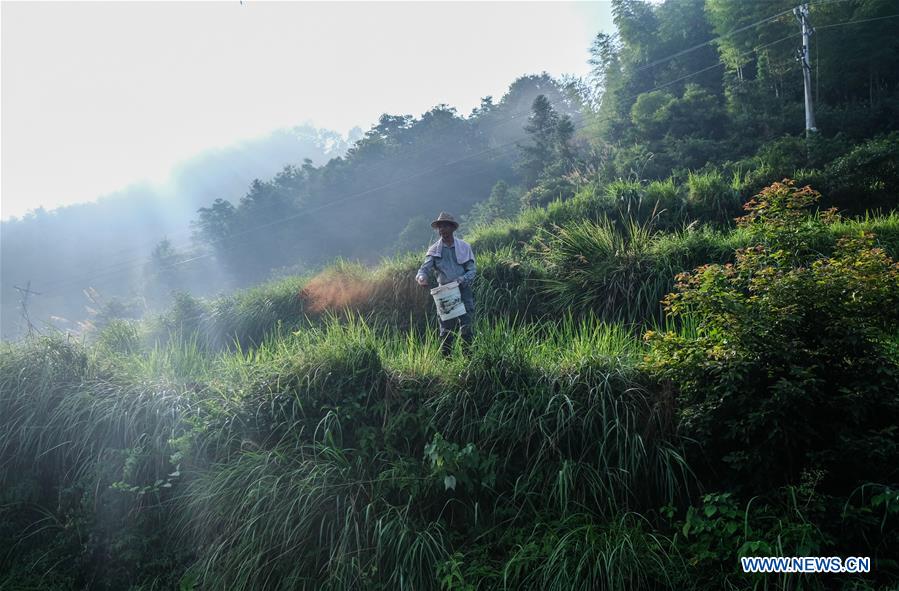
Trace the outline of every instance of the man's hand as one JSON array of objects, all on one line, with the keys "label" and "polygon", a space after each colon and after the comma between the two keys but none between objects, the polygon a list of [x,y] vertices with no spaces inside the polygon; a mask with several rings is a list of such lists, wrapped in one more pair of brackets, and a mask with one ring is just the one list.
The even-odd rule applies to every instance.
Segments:
[{"label": "man's hand", "polygon": [[428,282],[426,277],[419,275],[415,277],[417,282],[420,286],[426,287],[428,286]]}]

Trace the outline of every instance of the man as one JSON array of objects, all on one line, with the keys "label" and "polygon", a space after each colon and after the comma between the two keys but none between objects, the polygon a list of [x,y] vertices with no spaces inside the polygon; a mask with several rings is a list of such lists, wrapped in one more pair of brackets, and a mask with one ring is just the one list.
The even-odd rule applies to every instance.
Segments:
[{"label": "man", "polygon": [[458,324],[466,349],[470,344],[473,337],[474,314],[475,309],[472,285],[476,272],[474,256],[471,246],[466,242],[452,235],[459,225],[451,215],[444,211],[431,224],[441,238],[428,248],[425,260],[416,276],[416,280],[422,287],[428,287],[431,272],[436,273],[438,285],[443,285],[455,281],[459,283],[460,295],[466,310],[465,315],[445,321],[438,318],[440,327],[441,351],[444,356],[449,356],[452,349],[455,328]]}]

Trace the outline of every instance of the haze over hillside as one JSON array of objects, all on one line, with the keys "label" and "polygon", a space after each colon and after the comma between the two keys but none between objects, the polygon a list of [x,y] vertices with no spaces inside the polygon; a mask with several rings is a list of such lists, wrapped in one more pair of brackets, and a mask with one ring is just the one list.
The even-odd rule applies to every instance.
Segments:
[{"label": "haze over hillside", "polygon": [[[35,213],[3,224],[3,279],[2,335],[8,339],[20,336],[27,325],[81,332],[110,317],[139,317],[168,306],[179,291],[203,296],[250,285],[278,274],[307,272],[338,256],[376,261],[379,257],[422,244],[430,235],[426,218],[432,211],[449,208],[462,216],[489,197],[497,179],[516,187],[529,173],[516,164],[519,143],[526,139],[534,99],[543,95],[553,116],[580,125],[584,116],[572,82],[557,81],[545,73],[518,77],[498,101],[487,95],[466,118],[449,105],[439,104],[420,116],[384,114],[364,135],[357,127],[345,138],[335,132],[301,126],[226,149],[206,152],[174,168],[167,186],[139,185],[91,203]],[[20,297],[28,285],[36,293]],[[518,200],[517,188],[508,195]]]},{"label": "haze over hillside", "polygon": [[[344,154],[350,145],[361,136],[361,130],[353,129],[347,138],[336,132],[303,124],[222,148],[205,151],[174,166],[165,184],[136,183],[92,202],[67,206],[48,211],[41,208],[22,217],[3,221],[0,227],[0,284],[3,290],[0,323],[3,338],[12,338],[22,321],[20,301],[15,286],[25,287],[29,281],[41,297],[30,298],[29,313],[36,323],[54,317],[76,320],[85,317],[85,305],[97,306],[79,293],[95,280],[102,298],[130,296],[139,288],[142,266],[160,240],[167,238],[177,245],[189,244],[191,237],[190,223],[199,208],[217,199],[237,202],[254,179],[271,177],[286,165],[308,159],[317,165]],[[220,287],[220,282],[192,285],[199,294]],[[72,328],[64,322],[60,322],[61,328]]]},{"label": "haze over hillside", "polygon": [[[515,77],[530,72],[587,74],[586,49],[596,31],[612,29],[610,6],[602,3],[237,3],[7,3],[2,3],[3,149],[3,215],[23,215],[27,207],[105,197],[96,204],[36,213],[27,219],[4,224],[0,332],[6,338],[28,322],[21,316],[18,286],[38,291],[26,304],[33,321],[69,329],[99,306],[126,303],[136,315],[163,302],[173,286],[199,294],[245,284],[284,270],[296,270],[348,251],[311,248],[284,240],[292,248],[282,253],[256,241],[250,229],[273,220],[253,221],[257,215],[271,210],[278,221],[299,213],[262,205],[277,174],[290,163],[302,177],[305,157],[318,168],[362,137],[362,130],[341,140],[332,135],[315,136],[312,150],[299,149],[288,133],[210,153],[174,168],[169,186],[155,186],[172,161],[211,145],[219,146],[300,120],[344,133],[353,126],[378,127],[381,114],[389,113],[389,123],[377,133],[384,139],[436,105],[453,105],[462,113],[448,119],[443,112],[425,122],[433,133],[407,155],[391,155],[378,165],[383,176],[366,178],[366,168],[381,158],[374,140],[355,166],[334,165],[307,190],[317,202],[371,189],[475,153],[476,136],[465,137],[466,144],[437,146],[442,124],[450,120],[455,132],[462,131],[461,119],[489,95],[499,97]],[[263,264],[247,259],[243,265],[218,251],[222,235],[197,247],[190,222],[204,224],[227,209],[223,205],[201,220],[197,210],[211,207],[220,200],[241,211],[230,223]],[[442,174],[445,189],[430,196],[459,195],[463,209],[489,196],[496,167],[457,167]],[[521,137],[533,94],[520,93],[521,103],[482,117],[499,128],[485,132],[496,145]],[[409,220],[431,208],[422,202],[402,212],[408,193],[398,193],[378,248],[389,251]],[[202,258],[205,268],[181,266],[178,280],[146,271],[152,262]],[[309,220],[326,242],[347,228],[339,220]],[[450,186],[449,172],[481,175],[471,186]],[[81,291],[94,286],[102,304],[90,301]],[[106,190],[140,178],[152,179],[111,192]],[[499,119],[500,113],[516,117],[517,127]],[[418,195],[428,193],[424,183],[408,189]],[[458,45],[459,30],[467,31],[468,41]],[[303,197],[291,192],[289,205]],[[245,196],[251,206],[239,208]]]}]

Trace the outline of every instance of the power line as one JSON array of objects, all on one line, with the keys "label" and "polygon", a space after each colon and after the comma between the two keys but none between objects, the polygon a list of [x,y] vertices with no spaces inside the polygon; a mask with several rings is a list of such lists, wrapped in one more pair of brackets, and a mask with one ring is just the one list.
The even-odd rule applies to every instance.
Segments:
[{"label": "power line", "polygon": [[[787,10],[741,27],[697,45],[638,68],[634,71],[640,71],[681,56],[735,34],[771,21],[791,11]],[[143,264],[145,257],[141,257],[113,263],[99,270],[99,273],[126,271],[138,264]],[[516,113],[505,119],[495,122],[480,132],[487,132],[494,131],[504,125],[530,113],[529,111]],[[719,64],[715,64],[702,70],[654,88],[653,90],[663,87],[705,71],[712,69]],[[56,288],[78,278],[74,277],[47,284],[52,288]],[[420,152],[419,155],[429,153],[441,147],[433,146]],[[817,4],[848,1],[849,0],[823,0]],[[134,247],[120,251],[136,250],[150,246],[148,243],[146,246]],[[186,235],[186,232],[179,232],[172,236]],[[185,244],[175,248],[185,248],[189,246]],[[373,170],[386,167],[387,163],[384,165]]]},{"label": "power line", "polygon": [[[515,147],[519,140],[516,140],[463,157],[382,185],[326,202],[317,207],[259,225],[232,235],[218,242],[229,244],[224,250],[230,250],[242,244],[232,239],[249,234],[320,211],[347,201],[432,173],[442,168],[480,156],[495,151]],[[692,73],[653,87],[648,92],[666,87],[726,63],[722,60],[717,63]],[[84,277],[69,281],[55,287],[65,287],[79,283],[87,278],[94,278],[118,273],[129,269],[127,268],[113,270],[108,273],[93,274],[89,277]],[[171,264],[168,268],[174,268],[189,263],[216,256],[217,252],[210,252]],[[740,57],[753,53],[759,50],[791,38],[799,34],[795,33],[743,52]],[[588,121],[585,125],[575,126],[575,130],[582,129],[592,122]],[[626,98],[635,98],[644,92],[640,92]]]},{"label": "power line", "polygon": [[885,15],[885,16],[862,19],[827,25],[819,26],[815,27],[816,30],[826,29],[840,26],[844,26],[875,21],[883,20],[888,19],[895,18],[899,17],[899,14],[893,14],[891,15]]},{"label": "power line", "polygon": [[[28,310],[28,301],[30,295],[43,295],[39,292],[31,291],[31,280],[29,280],[25,288],[17,286],[12,286],[20,293],[20,310],[22,319],[27,322],[29,338],[36,330],[40,335],[40,332],[34,325],[30,317]],[[17,333],[21,332],[21,320],[17,328]]]},{"label": "power line", "polygon": [[[331,201],[309,211],[310,214],[343,202],[386,187],[386,185],[378,188],[372,189]],[[727,63],[722,60],[715,64],[668,82],[656,86],[651,90],[656,90],[697,75],[703,72]],[[478,153],[466,156],[455,161],[446,163],[440,166],[447,166],[473,158],[495,150],[516,146],[518,142],[514,141],[493,148],[489,148]],[[795,37],[801,33],[794,33],[753,48],[740,55],[742,57]],[[273,221],[253,229],[247,230],[243,234],[266,228],[281,222],[296,218],[303,214],[296,215]],[[417,173],[389,184],[390,185],[419,177],[438,169],[435,168]],[[174,264],[177,265],[182,264],[210,256],[212,254],[207,254]],[[841,26],[863,21],[851,21],[843,23],[839,23],[829,26]],[[899,14],[890,16],[867,20],[879,20],[879,18],[891,18],[899,16]],[[641,92],[626,98],[631,99],[644,93]],[[575,126],[575,130],[584,128],[586,125]],[[828,3],[845,1],[847,0],[832,0]],[[791,9],[785,12],[791,12]]]},{"label": "power line", "polygon": [[[758,26],[775,20],[792,12],[791,8],[749,24],[730,31],[729,32],[695,45],[671,55],[659,59],[634,69],[633,72],[637,72],[645,70],[677,58],[702,48],[713,44],[716,42],[736,34]],[[821,0],[821,1],[808,3],[810,7],[814,7],[858,0]]]},{"label": "power line", "polygon": [[[401,183],[436,172],[443,168],[454,165],[487,153],[515,146],[516,142],[511,142],[493,148],[489,148],[462,158],[439,165],[364,191],[347,195],[337,199],[329,201],[311,209],[305,209],[293,215],[287,216],[238,232],[218,241],[218,243],[227,243],[226,247],[217,251],[230,250],[242,244],[234,241],[234,238],[256,233],[267,228],[313,214],[333,206],[364,195],[382,190]],[[135,267],[133,266],[83,276],[68,280],[52,286],[56,289],[68,287],[89,279],[114,275]],[[215,256],[218,252],[210,252],[170,264],[164,268],[170,269],[193,262]],[[490,163],[480,169],[476,175],[493,169]]]},{"label": "power line", "polygon": [[786,14],[790,13],[793,9],[789,9],[744,26],[740,27],[720,36],[716,37],[673,54],[634,69],[634,72],[642,71],[667,62],[681,56],[710,45],[720,40],[746,30],[774,20]]},{"label": "power line", "polygon": [[[226,239],[230,242],[232,237],[254,232],[284,222],[301,217],[310,213],[314,213],[333,206],[375,191],[381,190],[390,186],[429,174],[441,168],[467,160],[498,150],[517,146],[518,140],[465,156],[457,160],[445,163],[434,168],[419,172],[384,185],[327,202],[318,207],[290,216],[269,222],[230,236]],[[723,60],[715,64],[665,83],[657,85],[648,92],[669,86],[685,79],[695,76],[708,70],[725,64]],[[747,55],[797,36],[797,32],[774,41],[763,44],[745,52],[740,56]],[[174,264],[175,266],[208,257],[213,254],[206,254]],[[582,129],[592,122],[578,126],[574,126],[575,130]],[[631,99],[645,93],[641,92],[625,98]]]},{"label": "power line", "polygon": [[[106,274],[123,272],[146,263],[146,255],[135,257],[112,263],[99,269],[92,271],[90,275],[77,275],[44,284],[46,289],[54,289],[68,285],[73,281],[77,282],[86,277],[101,276]],[[525,115],[530,115],[529,111],[515,113],[510,117],[498,121],[479,130],[481,134],[491,132]],[[143,249],[158,243],[158,240],[144,245],[119,250],[120,253]],[[391,165],[389,161],[371,168],[368,173],[385,170]],[[419,156],[430,153],[443,147],[438,145],[420,151],[415,155]],[[180,232],[165,236],[165,239],[188,234],[188,232]],[[172,247],[176,249],[188,248],[190,243],[182,243]]]},{"label": "power line", "polygon": [[[81,275],[58,280],[45,285],[53,289],[79,281],[86,276],[95,276],[126,271],[145,263],[146,255],[137,258],[133,258],[116,262],[94,271],[89,275]],[[697,45],[691,47],[636,69],[638,71],[660,64],[735,34],[774,20],[791,11],[786,10],[741,27]],[[492,131],[529,113],[529,111],[515,113],[510,117],[495,122],[481,131],[482,133]],[[725,62],[719,62],[695,72],[657,86],[649,91],[662,88],[712,69]],[[856,0],[822,0],[811,4],[811,7],[844,2]],[[121,253],[148,248],[151,244],[143,246],[137,246],[120,250]],[[433,146],[420,152],[419,155],[429,153],[441,147]],[[883,18],[892,18],[892,16],[860,20],[854,22],[866,22]],[[170,236],[186,236],[188,232],[176,232]],[[175,246],[177,248],[189,248],[189,242]],[[839,23],[835,25],[828,25],[820,28],[827,28],[835,26],[841,26],[848,23]],[[383,165],[372,170],[384,169],[388,164]],[[770,45],[781,41],[779,40],[766,45]],[[760,47],[748,52],[757,51]],[[495,148],[503,148],[502,144]]]},{"label": "power line", "polygon": [[[413,174],[367,190],[351,194],[329,201],[311,209],[306,209],[293,215],[280,218],[242,231],[231,235],[226,239],[222,239],[218,243],[227,243],[227,247],[216,252],[209,252],[171,264],[166,268],[173,268],[193,262],[215,256],[223,250],[227,251],[242,245],[241,241],[236,243],[233,239],[249,234],[253,234],[276,225],[306,216],[386,188],[433,173],[443,168],[496,151],[517,147],[518,140],[476,152],[475,153]],[[55,288],[66,287],[79,283],[84,280],[116,274],[132,267],[126,267],[121,269],[113,269],[108,272],[67,280],[63,283],[54,286]],[[661,89],[716,67],[723,65],[726,62],[720,61],[711,66],[656,86],[652,90]],[[745,55],[795,36],[794,34],[787,37],[760,46],[744,53]],[[582,129],[592,122],[588,122],[579,126],[575,126],[575,130]],[[640,92],[627,98],[634,98],[644,93]],[[212,247],[217,246],[214,242]]]},{"label": "power line", "polygon": [[[517,146],[520,139],[474,153],[439,165],[361,192],[351,194],[329,201],[311,209],[307,209],[293,215],[280,218],[239,232],[219,241],[229,243],[225,250],[230,250],[241,244],[232,242],[234,238],[257,232],[285,222],[291,221],[380,190],[433,173],[443,168],[491,153]],[[663,88],[725,64],[722,60],[715,64],[648,89],[624,98],[633,99],[642,94]],[[66,280],[62,283],[50,284],[53,288],[67,287],[86,280],[128,270],[133,266],[111,270],[107,273],[93,274]],[[742,57],[795,37],[800,33],[794,33],[773,41],[757,46],[736,56]],[[819,27],[819,29],[850,25],[858,23],[897,17],[899,14],[833,24]],[[215,256],[217,252],[210,252],[174,263],[165,268],[172,268]],[[579,130],[597,121],[593,120],[580,125],[575,125],[574,129]],[[838,2],[847,0],[832,0],[832,2],[819,2],[818,4]]]}]

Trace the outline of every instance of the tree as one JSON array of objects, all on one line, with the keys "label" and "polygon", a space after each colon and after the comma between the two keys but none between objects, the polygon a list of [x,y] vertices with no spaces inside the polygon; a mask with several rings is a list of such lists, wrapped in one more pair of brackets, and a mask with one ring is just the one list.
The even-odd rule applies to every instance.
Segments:
[{"label": "tree", "polygon": [[197,241],[204,242],[214,246],[223,241],[230,235],[235,219],[235,208],[231,203],[218,197],[209,208],[203,207],[198,209],[199,219],[191,223],[194,233],[194,237]]},{"label": "tree", "polygon": [[522,148],[523,156],[521,167],[525,175],[525,181],[528,186],[533,186],[543,171],[551,162],[553,155],[553,145],[555,138],[555,129],[558,122],[558,117],[549,102],[544,95],[539,95],[535,99],[532,106],[532,114],[525,129],[534,144]]},{"label": "tree", "polygon": [[564,169],[572,160],[573,156],[570,143],[574,130],[571,120],[566,116],[560,117],[544,95],[538,95],[532,106],[532,114],[525,129],[533,143],[522,147],[522,160],[519,165],[524,174],[526,186],[534,186],[547,169],[552,167],[556,173],[565,173]]},{"label": "tree", "polygon": [[171,292],[183,289],[184,285],[182,273],[182,268],[179,264],[182,258],[167,238],[163,238],[154,248],[147,263],[144,268],[145,284],[145,292],[149,299],[162,303]]},{"label": "tree", "polygon": [[471,212],[465,219],[466,226],[471,227],[477,225],[489,224],[499,219],[508,219],[513,217],[521,210],[522,202],[522,190],[518,187],[511,187],[504,181],[500,180],[494,186],[488,199],[473,206]]},{"label": "tree", "polygon": [[615,82],[620,81],[620,69],[619,54],[621,47],[617,36],[599,32],[594,40],[589,50],[590,56],[588,63],[591,68],[589,79],[591,85],[590,102],[595,113],[599,113],[606,98],[614,95]]},{"label": "tree", "polygon": [[412,217],[402,231],[400,232],[394,245],[394,250],[399,254],[418,251],[430,244],[436,236],[430,226],[430,220],[422,215]]}]

